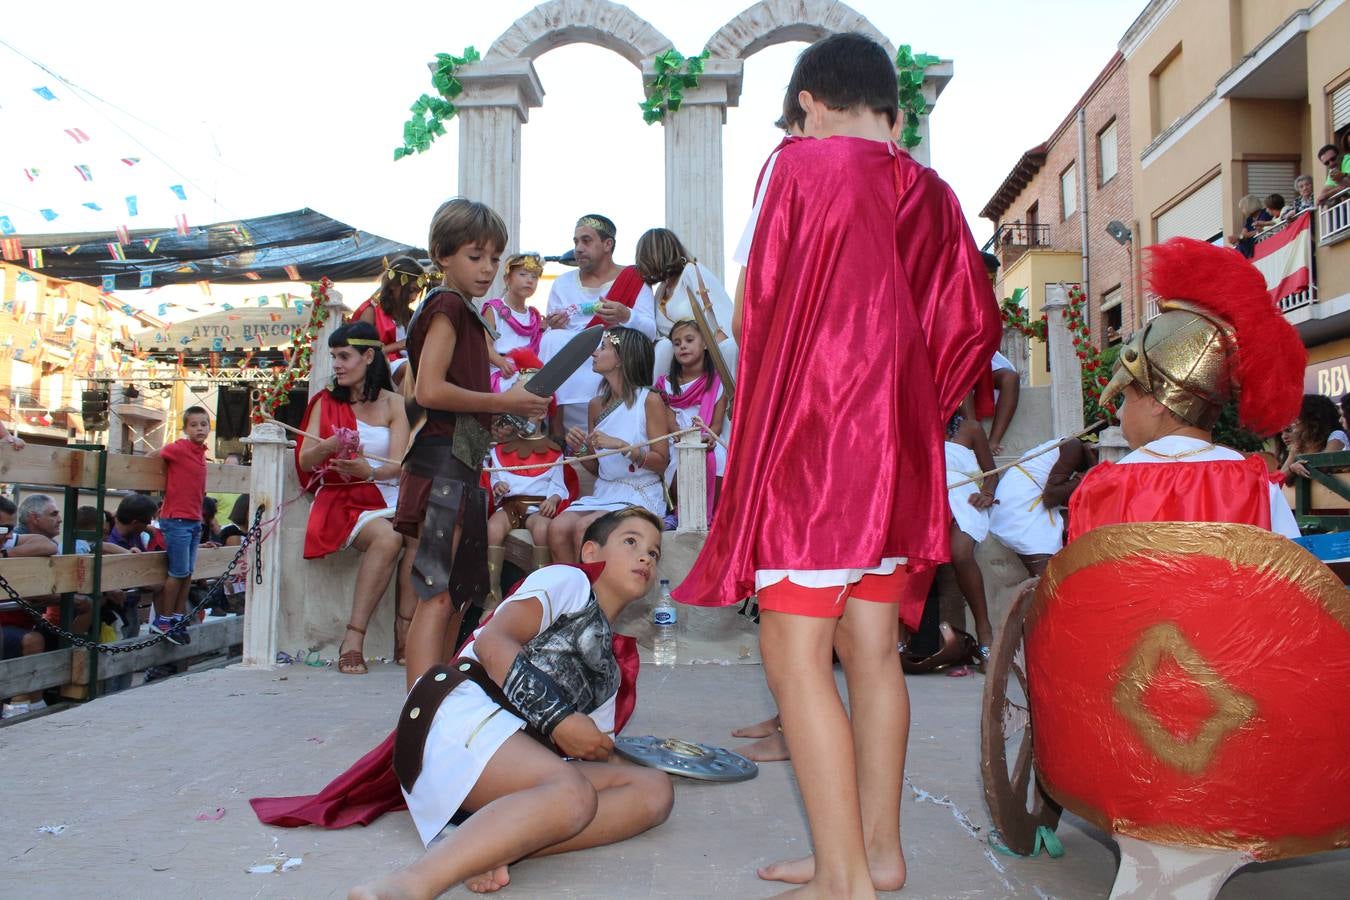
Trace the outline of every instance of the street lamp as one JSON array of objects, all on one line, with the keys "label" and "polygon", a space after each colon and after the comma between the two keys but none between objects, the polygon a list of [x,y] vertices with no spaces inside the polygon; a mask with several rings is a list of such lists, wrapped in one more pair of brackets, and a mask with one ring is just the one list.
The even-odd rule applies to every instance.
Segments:
[{"label": "street lamp", "polygon": [[1115,240],[1123,246],[1130,246],[1132,243],[1132,231],[1119,220],[1112,220],[1105,228],[1106,232]]}]

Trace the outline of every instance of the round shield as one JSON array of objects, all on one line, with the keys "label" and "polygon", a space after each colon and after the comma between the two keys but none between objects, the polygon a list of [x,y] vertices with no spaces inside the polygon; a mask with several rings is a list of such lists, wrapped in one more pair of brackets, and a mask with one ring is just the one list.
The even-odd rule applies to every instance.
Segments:
[{"label": "round shield", "polygon": [[704,781],[729,783],[753,779],[759,770],[756,764],[742,756],[726,749],[669,738],[660,738],[648,735],[639,737],[619,737],[614,743],[616,753],[629,761],[673,774]]}]

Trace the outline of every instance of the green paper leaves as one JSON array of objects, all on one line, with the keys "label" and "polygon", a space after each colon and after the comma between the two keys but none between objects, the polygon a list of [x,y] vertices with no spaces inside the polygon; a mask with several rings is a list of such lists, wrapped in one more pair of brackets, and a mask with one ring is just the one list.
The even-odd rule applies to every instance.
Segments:
[{"label": "green paper leaves", "polygon": [[451,101],[462,93],[463,85],[455,75],[458,68],[480,60],[480,55],[473,46],[465,47],[462,57],[444,53],[436,54],[436,67],[432,76],[432,83],[439,97],[423,93],[409,108],[412,116],[403,126],[403,146],[396,148],[393,155],[396,161],[416,153],[425,152],[436,138],[446,133],[443,122],[456,116],[457,108]]},{"label": "green paper leaves", "polygon": [[919,129],[921,118],[927,111],[927,102],[922,93],[925,69],[941,61],[938,57],[923,53],[914,54],[908,44],[899,46],[895,60],[897,72],[898,105],[905,122],[901,138],[902,145],[908,150],[918,146],[923,140]]},{"label": "green paper leaves", "polygon": [[667,111],[678,111],[682,106],[684,90],[697,88],[705,63],[711,52],[707,49],[697,56],[687,58],[672,48],[654,57],[653,64],[657,76],[647,84],[648,96],[639,106],[642,110],[644,122],[650,124],[662,121]]}]

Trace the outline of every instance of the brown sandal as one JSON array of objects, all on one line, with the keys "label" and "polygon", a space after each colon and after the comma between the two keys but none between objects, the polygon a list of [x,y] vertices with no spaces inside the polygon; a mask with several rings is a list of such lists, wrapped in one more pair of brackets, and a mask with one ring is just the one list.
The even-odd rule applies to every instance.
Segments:
[{"label": "brown sandal", "polygon": [[406,665],[406,658],[407,632],[406,630],[401,641],[398,635],[398,622],[407,622],[409,630],[413,620],[412,617],[406,617],[396,612],[395,641],[394,661],[398,665]]},{"label": "brown sandal", "polygon": [[[338,662],[338,671],[343,674],[356,675],[368,674],[368,668],[364,662],[363,650],[351,650],[339,655]],[[365,637],[366,630],[348,623],[346,629]]]}]

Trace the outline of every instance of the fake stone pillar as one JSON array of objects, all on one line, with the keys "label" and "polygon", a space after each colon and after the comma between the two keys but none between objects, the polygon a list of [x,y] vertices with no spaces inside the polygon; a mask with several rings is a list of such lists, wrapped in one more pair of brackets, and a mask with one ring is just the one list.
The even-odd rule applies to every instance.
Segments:
[{"label": "fake stone pillar", "polygon": [[[543,90],[531,59],[491,60],[477,62],[456,73],[465,91],[454,101],[458,110],[459,142],[458,193],[464,197],[486,203],[502,217],[508,229],[507,254],[518,250],[521,215],[521,125],[528,120],[528,110],[542,105]],[[498,296],[501,291],[501,275],[487,296]]]},{"label": "fake stone pillar", "polygon": [[1127,454],[1130,449],[1124,437],[1122,429],[1118,426],[1109,426],[1101,431],[1098,443],[1098,456],[1100,461],[1117,462]]},{"label": "fake stone pillar", "polygon": [[[666,113],[663,121],[665,142],[665,217],[668,226],[696,258],[724,281],[725,233],[723,215],[723,168],[722,133],[727,107],[737,105],[741,88],[743,60],[708,59],[698,87],[684,92],[680,110]],[[643,64],[644,84],[655,77],[652,61]]]},{"label": "fake stone pillar", "polygon": [[678,522],[677,533],[707,533],[708,526],[706,457],[709,451],[703,442],[685,437],[673,445],[678,457],[677,478],[678,510]]},{"label": "fake stone pillar", "polygon": [[[274,666],[277,652],[282,598],[280,531],[274,530],[272,536],[262,542],[261,584],[253,570],[253,552],[250,548],[242,667],[267,670]],[[291,450],[293,446],[280,426],[272,423],[254,425],[251,435],[242,441],[253,445],[250,490],[251,503],[255,509],[261,505],[264,509],[264,520],[274,517],[285,499],[287,467],[291,465]]]},{"label": "fake stone pillar", "polygon": [[1052,384],[1052,426],[1056,437],[1066,437],[1077,433],[1084,428],[1081,366],[1072,342],[1073,337],[1067,325],[1068,297],[1067,286],[1061,283],[1046,285],[1044,309],[1048,323],[1047,336]]},{"label": "fake stone pillar", "polygon": [[343,319],[347,312],[339,292],[330,287],[326,307],[329,315],[313,341],[310,356],[310,370],[308,378],[308,395],[311,400],[319,391],[327,387],[332,378],[333,370],[327,342],[332,333],[343,324]]},{"label": "fake stone pillar", "polygon": [[931,166],[931,147],[929,118],[937,102],[939,96],[953,76],[954,68],[951,60],[942,60],[925,70],[921,91],[928,107],[920,118],[919,133],[922,140],[920,144],[908,151],[916,161],[926,166]]}]

